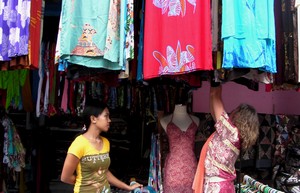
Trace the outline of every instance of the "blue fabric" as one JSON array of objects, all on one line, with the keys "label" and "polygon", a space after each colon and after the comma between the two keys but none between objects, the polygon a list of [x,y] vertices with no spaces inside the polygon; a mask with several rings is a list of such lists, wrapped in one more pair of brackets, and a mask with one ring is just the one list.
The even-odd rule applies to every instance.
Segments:
[{"label": "blue fabric", "polygon": [[25,0],[13,1],[5,0],[1,1],[0,12],[1,12],[0,17],[1,38],[0,45],[0,61],[10,61],[12,56],[13,57],[25,55],[28,55],[29,27],[30,25],[30,13],[29,15],[31,2],[30,0]]},{"label": "blue fabric", "polygon": [[140,25],[140,33],[138,45],[138,54],[137,63],[138,61],[137,68],[137,78],[136,76],[137,81],[142,81],[143,79],[143,51],[144,33],[144,16],[145,4],[145,0],[143,0],[142,5],[142,11]]},{"label": "blue fabric", "polygon": [[247,0],[243,1],[227,0],[223,0],[223,4],[222,9],[223,9],[222,26],[222,39],[224,42],[223,62],[222,67],[227,69],[234,68],[257,68],[263,71],[274,73],[277,73],[276,66],[275,28],[274,11],[274,0]]}]

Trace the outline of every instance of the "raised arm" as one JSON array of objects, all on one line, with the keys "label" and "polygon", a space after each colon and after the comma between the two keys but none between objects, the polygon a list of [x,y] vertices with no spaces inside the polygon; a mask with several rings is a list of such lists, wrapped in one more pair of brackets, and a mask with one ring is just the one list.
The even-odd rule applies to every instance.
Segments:
[{"label": "raised arm", "polygon": [[217,121],[220,119],[222,112],[223,114],[224,108],[222,98],[222,85],[215,85],[211,84],[210,91],[210,100],[209,98],[210,105],[209,103],[210,107],[211,114],[214,120]]}]

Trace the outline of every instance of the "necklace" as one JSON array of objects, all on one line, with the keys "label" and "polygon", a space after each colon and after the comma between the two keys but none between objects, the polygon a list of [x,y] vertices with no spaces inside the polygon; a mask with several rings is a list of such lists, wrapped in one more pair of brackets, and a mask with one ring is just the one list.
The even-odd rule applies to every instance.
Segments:
[{"label": "necklace", "polygon": [[101,143],[102,141],[100,137],[95,138],[89,137],[87,137],[88,140],[93,143]]}]

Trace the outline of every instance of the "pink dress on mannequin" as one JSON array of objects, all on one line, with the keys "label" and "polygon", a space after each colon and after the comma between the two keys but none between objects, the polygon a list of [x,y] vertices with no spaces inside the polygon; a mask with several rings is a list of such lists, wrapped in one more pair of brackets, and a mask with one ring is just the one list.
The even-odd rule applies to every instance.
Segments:
[{"label": "pink dress on mannequin", "polygon": [[173,123],[173,116],[171,120],[168,124],[166,130],[168,136],[169,142],[169,147],[170,151],[166,158],[164,169],[164,177],[163,183],[164,193],[193,193],[192,189],[193,179],[196,171],[197,163],[194,151],[195,136],[197,128],[197,126],[194,121],[191,123],[186,131],[182,131],[178,126]]}]

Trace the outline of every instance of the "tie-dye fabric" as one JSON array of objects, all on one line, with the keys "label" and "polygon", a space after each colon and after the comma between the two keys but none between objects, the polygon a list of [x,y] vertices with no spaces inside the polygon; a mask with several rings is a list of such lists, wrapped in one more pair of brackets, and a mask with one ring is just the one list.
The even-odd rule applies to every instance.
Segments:
[{"label": "tie-dye fabric", "polygon": [[30,18],[30,8],[31,0],[1,0],[0,3],[0,61],[10,61],[12,57],[20,56],[29,54],[28,53],[29,26]]}]

